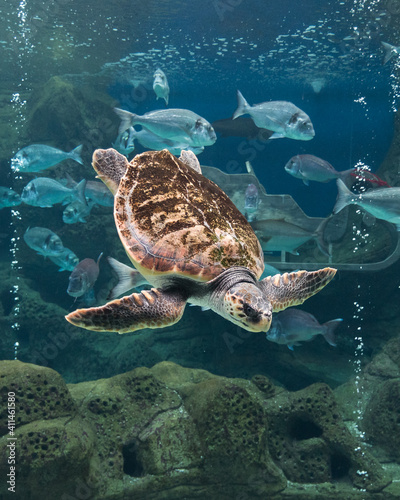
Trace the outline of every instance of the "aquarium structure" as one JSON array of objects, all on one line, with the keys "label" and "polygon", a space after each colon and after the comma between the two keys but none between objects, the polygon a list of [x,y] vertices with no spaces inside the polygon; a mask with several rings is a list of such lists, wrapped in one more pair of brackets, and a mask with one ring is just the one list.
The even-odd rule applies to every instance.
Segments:
[{"label": "aquarium structure", "polygon": [[392,500],[400,498],[400,312],[399,308],[400,242],[400,2],[396,0],[317,0],[269,2],[258,0],[87,2],[63,0],[24,0],[0,5],[2,75],[0,81],[0,498],[26,500],[307,499]]}]

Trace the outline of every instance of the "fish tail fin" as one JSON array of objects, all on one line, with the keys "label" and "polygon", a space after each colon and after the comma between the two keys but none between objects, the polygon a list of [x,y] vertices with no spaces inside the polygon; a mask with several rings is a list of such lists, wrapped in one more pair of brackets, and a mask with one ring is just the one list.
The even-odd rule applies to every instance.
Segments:
[{"label": "fish tail fin", "polygon": [[127,130],[131,127],[132,123],[132,121],[135,115],[129,111],[123,110],[119,108],[114,108],[115,113],[116,113],[121,120],[121,123],[119,127],[118,134],[122,134],[125,130]]},{"label": "fish tail fin", "polygon": [[385,65],[393,56],[395,52],[393,51],[394,47],[394,46],[385,42],[381,41],[381,43],[385,51],[383,63]]},{"label": "fish tail fin", "polygon": [[85,196],[85,192],[87,181],[86,179],[83,179],[73,188],[76,194],[77,199],[86,206],[87,206],[87,201]]},{"label": "fish tail fin", "polygon": [[330,219],[330,217],[325,217],[319,225],[313,235],[313,237],[314,237],[318,247],[322,253],[329,257],[330,255],[329,250],[324,238],[324,232],[327,225]]},{"label": "fish tail fin", "polygon": [[131,145],[132,146],[134,147],[134,142],[135,138],[137,141],[138,137],[138,131],[132,126],[130,126],[128,130],[128,137],[127,146]]},{"label": "fish tail fin", "polygon": [[137,271],[131,267],[124,264],[113,258],[109,256],[107,259],[110,265],[117,275],[119,280],[117,284],[110,292],[106,300],[114,299],[124,294],[128,291],[139,286],[147,283],[144,277]]},{"label": "fish tail fin", "polygon": [[82,149],[83,149],[83,145],[82,144],[78,146],[71,151],[69,153],[70,159],[74,160],[83,165],[83,161],[81,157]]},{"label": "fish tail fin", "polygon": [[67,171],[65,174],[65,176],[67,180],[67,186],[75,187],[77,184],[77,183]]},{"label": "fish tail fin", "polygon": [[99,265],[99,263],[103,255],[103,252],[101,252],[98,257],[96,264]]},{"label": "fish tail fin", "polygon": [[357,169],[356,168],[352,168],[350,169],[338,172],[339,176],[338,178],[342,179],[344,181],[350,176],[351,176],[357,173]]},{"label": "fish tail fin", "polygon": [[238,89],[237,94],[238,106],[232,117],[232,119],[236,119],[238,117],[246,113],[247,111],[250,106],[249,105],[239,90]]},{"label": "fish tail fin", "polygon": [[336,202],[336,203],[333,209],[333,213],[336,214],[339,212],[348,205],[352,203],[353,195],[352,193],[341,179],[337,179],[338,195]]},{"label": "fish tail fin", "polygon": [[323,335],[324,339],[332,346],[336,347],[336,340],[334,332],[335,332],[336,328],[340,325],[343,320],[342,318],[338,318],[338,319],[331,320],[323,324],[322,326],[324,326],[326,331]]}]

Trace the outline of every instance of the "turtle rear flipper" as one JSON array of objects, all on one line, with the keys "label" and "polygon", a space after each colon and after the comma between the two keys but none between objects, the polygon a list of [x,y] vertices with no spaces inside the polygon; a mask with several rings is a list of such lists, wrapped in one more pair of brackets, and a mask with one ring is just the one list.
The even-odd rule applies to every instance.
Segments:
[{"label": "turtle rear flipper", "polygon": [[71,313],[66,316],[67,321],[76,326],[90,330],[99,331],[115,331],[121,334],[147,328],[162,328],[173,324],[180,320],[186,304],[186,299],[180,294],[176,292],[172,293],[153,288],[150,290],[144,290],[140,293],[134,293],[128,296],[109,302],[103,306],[84,309],[79,309]]},{"label": "turtle rear flipper", "polygon": [[306,271],[300,271],[289,273],[280,274],[273,276],[268,276],[259,282],[259,286],[269,299],[273,307],[273,312],[277,312],[285,309],[288,307],[300,305],[306,300],[318,292],[329,283],[336,273],[336,269],[327,267],[319,270],[310,272]]}]

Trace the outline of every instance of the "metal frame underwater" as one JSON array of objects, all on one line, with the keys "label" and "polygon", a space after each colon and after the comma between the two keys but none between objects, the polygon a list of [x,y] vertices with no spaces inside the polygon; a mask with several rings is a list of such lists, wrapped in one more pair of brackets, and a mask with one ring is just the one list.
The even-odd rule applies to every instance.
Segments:
[{"label": "metal frame underwater", "polygon": [[[379,219],[375,219],[365,214],[362,220],[368,239],[362,242],[362,261],[357,262],[356,244],[353,229],[349,229],[349,214],[351,209],[347,207],[337,214],[323,218],[307,216],[293,198],[289,194],[273,195],[267,194],[264,187],[258,180],[250,163],[246,162],[247,173],[230,174],[213,167],[201,166],[203,174],[218,185],[230,198],[244,215],[246,214],[244,198],[244,191],[249,184],[254,184],[259,191],[260,203],[256,216],[257,219],[274,220],[283,220],[307,231],[314,234],[325,220],[323,237],[327,244],[329,256],[325,255],[316,248],[310,250],[309,246],[297,256],[284,250],[269,252],[265,252],[265,264],[273,266],[283,271],[288,271],[303,268],[314,271],[322,266],[328,266],[345,271],[378,271],[388,267],[396,262],[400,257],[400,234],[397,230],[395,225]],[[353,208],[358,214],[352,213],[352,218],[361,216],[361,210]],[[375,253],[379,254],[376,260],[369,260],[369,255]],[[345,249],[346,245],[346,236],[351,237],[347,242],[347,258]],[[302,243],[299,247],[304,248]]]}]

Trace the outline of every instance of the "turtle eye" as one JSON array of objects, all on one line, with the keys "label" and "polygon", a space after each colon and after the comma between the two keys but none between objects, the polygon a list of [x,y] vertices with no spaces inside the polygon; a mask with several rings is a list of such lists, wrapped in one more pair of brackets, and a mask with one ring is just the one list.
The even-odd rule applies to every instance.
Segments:
[{"label": "turtle eye", "polygon": [[259,316],[259,313],[253,307],[246,303],[243,306],[243,311],[246,315],[248,317],[252,319],[254,319]]}]

